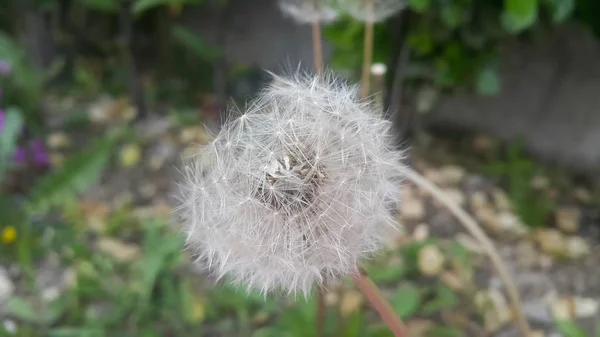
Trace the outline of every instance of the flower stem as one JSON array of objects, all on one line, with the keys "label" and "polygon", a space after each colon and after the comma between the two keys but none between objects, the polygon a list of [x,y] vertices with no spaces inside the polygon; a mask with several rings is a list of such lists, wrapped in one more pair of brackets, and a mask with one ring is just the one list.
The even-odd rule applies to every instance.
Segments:
[{"label": "flower stem", "polygon": [[513,309],[517,322],[522,334],[526,337],[530,336],[530,330],[529,325],[523,313],[519,294],[500,256],[491,241],[473,218],[450,198],[440,189],[417,172],[409,168],[406,168],[406,177],[417,186],[425,190],[446,207],[477,240],[479,241],[489,257],[493,265],[503,282],[509,297],[512,303]]},{"label": "flower stem", "polygon": [[[372,63],[373,53],[374,26],[374,22],[369,20],[365,22],[365,32],[364,36],[363,57],[362,69],[361,84],[361,98],[364,99],[369,95],[370,89],[370,68]],[[373,11],[373,4],[372,0],[366,0],[366,11]]]},{"label": "flower stem", "polygon": [[383,297],[378,288],[369,277],[364,269],[359,267],[359,271],[354,278],[354,282],[363,295],[380,316],[393,333],[395,337],[408,337],[404,323],[401,320],[387,301]]},{"label": "flower stem", "polygon": [[323,72],[323,58],[322,51],[321,30],[321,26],[320,22],[316,21],[312,23],[312,36],[313,48],[314,66],[318,75],[321,76]]}]

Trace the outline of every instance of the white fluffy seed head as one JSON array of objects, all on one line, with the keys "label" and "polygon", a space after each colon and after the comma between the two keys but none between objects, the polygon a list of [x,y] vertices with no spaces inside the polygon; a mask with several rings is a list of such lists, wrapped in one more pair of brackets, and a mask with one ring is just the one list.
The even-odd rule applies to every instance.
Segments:
[{"label": "white fluffy seed head", "polygon": [[356,87],[348,86],[330,74],[320,78],[297,74],[290,78],[278,77],[236,117],[226,122],[217,137],[184,167],[185,179],[181,187],[181,206],[179,210],[187,237],[187,243],[202,263],[219,277],[227,276],[234,282],[265,293],[278,290],[293,294],[300,292],[308,295],[313,286],[322,286],[325,281],[334,281],[356,271],[357,262],[379,249],[385,237],[396,229],[394,210],[398,202],[403,174],[402,153],[395,148],[389,122],[380,118],[374,107],[358,100]]},{"label": "white fluffy seed head", "polygon": [[295,21],[301,24],[315,23],[316,22],[325,24],[335,21],[338,17],[338,11],[331,6],[331,0],[279,0],[278,2],[280,10],[287,16],[291,18]]},{"label": "white fluffy seed head", "polygon": [[337,0],[338,7],[349,14],[350,16],[359,21],[374,23],[383,21],[394,15],[406,6],[406,0]]}]

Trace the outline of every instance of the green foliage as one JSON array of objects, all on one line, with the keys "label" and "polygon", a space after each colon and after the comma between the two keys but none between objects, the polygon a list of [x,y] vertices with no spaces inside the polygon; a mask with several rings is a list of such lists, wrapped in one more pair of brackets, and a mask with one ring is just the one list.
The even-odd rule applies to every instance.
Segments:
[{"label": "green foliage", "polygon": [[[201,4],[205,0],[135,0],[131,9],[134,15],[139,15],[151,9],[161,6],[176,5],[178,6],[186,4]],[[110,13],[114,14],[118,12],[119,8],[119,0],[81,0],[82,4],[88,8],[94,10],[106,13]]]},{"label": "green foliage", "polygon": [[486,173],[496,178],[501,182],[505,183],[508,195],[515,207],[515,211],[524,222],[526,224],[533,227],[543,226],[556,203],[531,188],[531,181],[538,175],[545,173],[543,169],[530,159],[523,155],[523,146],[520,142],[508,147],[504,160],[489,164],[483,169]]},{"label": "green foliage", "polygon": [[[408,0],[408,8],[411,12],[406,42],[412,53],[410,64],[403,70],[410,86],[433,86],[439,90],[449,90],[459,87],[467,87],[483,95],[496,95],[501,89],[501,79],[498,73],[498,48],[503,40],[517,34],[524,33],[537,26],[543,26],[547,23],[560,24],[570,19],[578,6],[587,6],[572,0],[514,0],[492,1],[457,0]],[[326,36],[334,45],[335,49],[332,62],[334,67],[354,71],[359,67],[362,57],[362,45],[363,33],[362,24],[352,21],[342,21],[325,28]],[[398,46],[390,38],[397,35],[397,26],[384,23],[376,27],[375,62],[387,62]]]},{"label": "green foliage", "polygon": [[195,4],[201,4],[205,0],[137,0],[134,4],[132,10],[135,15],[140,14],[150,9],[158,6],[171,5]]},{"label": "green foliage", "polygon": [[5,78],[0,78],[0,86],[3,90],[3,104],[10,106],[18,106],[24,117],[30,127],[41,126],[41,118],[38,110],[41,103],[41,98],[43,82],[50,74],[40,74],[39,70],[32,66],[26,55],[25,51],[8,35],[0,31],[0,59],[5,61],[11,64],[12,68],[10,75]]},{"label": "green foliage", "polygon": [[17,145],[17,141],[23,124],[21,113],[18,109],[14,108],[5,109],[5,118],[4,125],[0,131],[0,186],[1,184],[5,173],[12,162],[13,155]]},{"label": "green foliage", "polygon": [[407,318],[417,311],[422,302],[421,295],[421,290],[416,286],[410,283],[405,283],[399,287],[390,299],[391,304],[395,310],[398,315],[402,318]]},{"label": "green foliage", "polygon": [[531,27],[535,22],[537,18],[539,5],[537,0],[504,0],[504,11],[502,15],[502,24],[506,30],[512,33],[519,33]]},{"label": "green foliage", "polygon": [[208,61],[213,61],[220,57],[224,52],[215,47],[208,44],[205,40],[191,32],[187,29],[181,26],[177,26],[172,27],[172,35],[175,40],[200,59]]},{"label": "green foliage", "polygon": [[30,204],[33,211],[43,212],[54,206],[65,205],[75,200],[77,194],[92,186],[106,167],[115,141],[115,135],[110,135],[99,140],[89,148],[69,160],[56,172],[42,178],[33,189],[30,196]]},{"label": "green foliage", "polygon": [[559,332],[565,337],[587,337],[588,335],[579,327],[573,322],[571,321],[558,321],[557,323],[556,321],[556,326]]}]

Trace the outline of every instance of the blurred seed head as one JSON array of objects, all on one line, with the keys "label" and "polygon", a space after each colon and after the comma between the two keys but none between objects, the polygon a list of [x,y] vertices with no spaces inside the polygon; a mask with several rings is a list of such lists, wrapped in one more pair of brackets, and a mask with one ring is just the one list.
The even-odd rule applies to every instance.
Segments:
[{"label": "blurred seed head", "polygon": [[216,138],[185,165],[178,212],[181,217],[187,237],[187,244],[201,263],[219,278],[227,276],[234,282],[265,293],[279,290],[291,294],[302,293],[307,295],[315,285],[322,286],[325,281],[333,281],[356,271],[357,262],[379,249],[384,238],[396,229],[394,212],[398,203],[403,172],[402,153],[395,148],[391,132],[391,123],[380,118],[375,108],[366,102],[359,101],[356,87],[347,85],[330,74],[317,78],[297,73],[290,77],[278,77],[253,101],[234,118],[226,122]]},{"label": "blurred seed head", "polygon": [[337,0],[338,7],[349,14],[350,16],[359,21],[374,23],[383,21],[394,15],[406,6],[406,0]]},{"label": "blurred seed head", "polygon": [[334,22],[338,17],[338,13],[331,5],[332,0],[278,0],[279,7],[283,14],[291,18],[298,23],[303,24],[319,22],[324,24]]}]

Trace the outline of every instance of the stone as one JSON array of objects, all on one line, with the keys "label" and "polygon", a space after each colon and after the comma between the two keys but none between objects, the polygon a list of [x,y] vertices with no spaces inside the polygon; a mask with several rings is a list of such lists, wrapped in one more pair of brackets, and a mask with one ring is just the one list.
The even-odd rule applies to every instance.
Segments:
[{"label": "stone", "polygon": [[531,300],[523,303],[522,308],[525,316],[530,320],[538,324],[546,325],[550,325],[554,323],[553,315],[547,304],[541,300]]},{"label": "stone", "polygon": [[552,256],[565,256],[567,251],[567,241],[565,237],[558,231],[553,229],[541,229],[536,231],[534,235],[534,239],[540,247],[543,252],[548,254]]},{"label": "stone", "polygon": [[469,205],[472,211],[475,212],[478,210],[482,209],[490,207],[489,206],[489,199],[485,193],[486,192],[480,191],[474,191],[470,196],[469,201]]},{"label": "stone", "polygon": [[484,328],[486,332],[491,334],[497,331],[511,321],[512,314],[505,297],[499,290],[493,289],[488,290],[480,290],[475,294],[474,303],[479,312],[482,314],[484,322]]},{"label": "stone", "polygon": [[409,198],[402,201],[400,208],[400,213],[405,220],[409,220],[416,221],[420,220],[424,217],[425,213],[425,208],[422,200],[418,198],[414,197],[413,198]]},{"label": "stone", "polygon": [[455,165],[446,165],[438,170],[439,178],[441,180],[440,184],[448,186],[455,186],[461,183],[466,175],[466,171],[463,167]]},{"label": "stone", "polygon": [[14,292],[15,288],[12,282],[8,276],[8,273],[4,268],[0,267],[0,306],[1,308],[3,303],[4,303],[10,299]]},{"label": "stone", "polygon": [[97,248],[102,252],[112,257],[119,262],[124,263],[131,262],[139,258],[141,254],[140,247],[134,244],[122,242],[122,241],[110,238],[100,238],[96,244]]},{"label": "stone", "polygon": [[341,300],[340,305],[340,312],[342,316],[347,317],[354,312],[359,310],[363,302],[363,298],[362,294],[357,291],[353,290],[349,290],[344,293]]},{"label": "stone", "polygon": [[555,213],[555,220],[557,228],[566,233],[574,233],[578,230],[581,217],[581,212],[579,208],[572,206],[565,206],[557,209]]},{"label": "stone", "polygon": [[439,275],[440,279],[444,284],[450,288],[455,291],[460,291],[464,290],[464,282],[459,275],[451,271],[444,271]]},{"label": "stone", "polygon": [[501,231],[508,234],[518,237],[522,237],[526,235],[529,231],[529,230],[521,221],[517,216],[512,213],[508,211],[503,211],[498,214],[498,220]]},{"label": "stone", "polygon": [[443,254],[437,246],[433,245],[428,245],[420,249],[418,256],[418,266],[420,271],[423,275],[431,277],[436,276],[442,271],[445,259]]},{"label": "stone", "polygon": [[471,236],[463,233],[460,233],[455,236],[455,240],[466,249],[471,253],[480,254],[480,255],[485,253],[485,251],[481,244]]},{"label": "stone", "polygon": [[548,188],[549,184],[549,180],[546,176],[540,175],[536,175],[530,182],[531,187],[538,190],[542,190]]},{"label": "stone", "polygon": [[516,255],[517,261],[520,267],[527,268],[533,268],[539,264],[539,254],[535,248],[534,244],[527,240],[523,240],[518,243],[516,249]]},{"label": "stone", "polygon": [[570,258],[576,259],[580,258],[589,254],[591,250],[590,246],[587,241],[582,238],[577,236],[567,238],[566,249],[566,256]]},{"label": "stone", "polygon": [[412,319],[406,322],[407,336],[416,337],[424,337],[428,336],[427,333],[431,328],[435,326],[435,322],[430,320],[422,319]]},{"label": "stone", "polygon": [[46,143],[49,148],[53,150],[57,150],[69,147],[71,143],[70,139],[66,133],[62,132],[57,132],[50,134],[47,139]]},{"label": "stone", "polygon": [[504,191],[496,188],[492,192],[492,197],[494,204],[494,205],[498,211],[511,211],[512,209],[512,205],[510,200]]},{"label": "stone", "polygon": [[590,191],[585,188],[581,187],[577,187],[573,192],[575,197],[578,201],[583,203],[587,203],[591,202],[592,198]]},{"label": "stone", "polygon": [[412,236],[415,241],[420,242],[424,241],[425,240],[429,237],[429,227],[426,223],[422,223],[418,225],[417,225],[414,230]]},{"label": "stone", "polygon": [[[452,200],[457,204],[460,206],[463,206],[466,198],[464,194],[460,189],[454,188],[448,188],[443,190],[444,193]],[[439,207],[442,205],[436,201],[436,205]]]},{"label": "stone", "polygon": [[2,322],[4,330],[10,335],[15,335],[17,332],[17,325],[15,321],[10,319],[6,319]]}]

